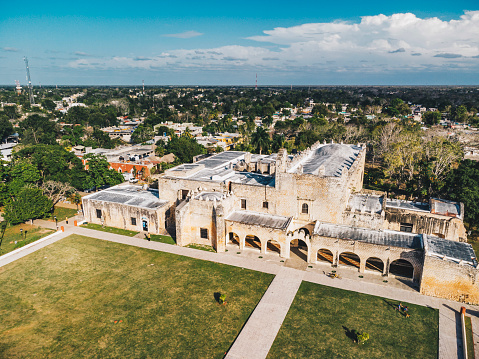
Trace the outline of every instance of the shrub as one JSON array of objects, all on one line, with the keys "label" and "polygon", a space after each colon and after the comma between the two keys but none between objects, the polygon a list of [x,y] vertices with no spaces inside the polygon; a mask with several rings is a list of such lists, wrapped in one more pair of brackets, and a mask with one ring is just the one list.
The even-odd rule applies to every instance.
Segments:
[{"label": "shrub", "polygon": [[369,341],[369,334],[365,332],[361,333],[358,332],[357,335],[357,340],[358,344],[364,344],[368,339]]}]

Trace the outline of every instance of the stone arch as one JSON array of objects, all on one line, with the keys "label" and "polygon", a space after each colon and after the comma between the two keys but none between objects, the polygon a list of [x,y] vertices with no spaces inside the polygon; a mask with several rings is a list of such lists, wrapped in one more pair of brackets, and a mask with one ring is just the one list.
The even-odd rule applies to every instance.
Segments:
[{"label": "stone arch", "polygon": [[347,266],[356,267],[359,271],[361,261],[359,256],[357,254],[350,252],[342,252],[339,256],[339,264],[343,266]]},{"label": "stone arch", "polygon": [[118,168],[118,172],[121,173],[122,173],[122,169],[120,168]]},{"label": "stone arch", "polygon": [[257,236],[253,235],[246,235],[245,238],[245,248],[247,247],[260,250],[261,251],[262,244],[260,240]]},{"label": "stone arch", "polygon": [[327,262],[333,264],[334,260],[334,257],[333,252],[328,249],[322,248],[318,250],[317,255],[317,260],[323,262]]},{"label": "stone arch", "polygon": [[[308,261],[309,255],[309,246],[307,242],[303,236],[303,240],[302,238],[294,238],[290,240],[289,244],[290,248],[290,252],[294,253],[297,257],[306,261]],[[306,249],[306,254],[305,252]]]},{"label": "stone arch", "polygon": [[304,227],[303,227],[299,229],[299,232],[302,232],[306,235],[310,236],[310,232],[309,229],[308,229]]},{"label": "stone arch", "polygon": [[389,274],[412,279],[414,278],[414,267],[410,261],[403,259],[397,259],[393,261],[392,261],[389,266]]},{"label": "stone arch", "polygon": [[380,258],[374,257],[369,257],[366,261],[365,265],[365,269],[368,270],[383,273],[384,271],[384,263]]},{"label": "stone arch", "polygon": [[279,254],[280,256],[281,252],[281,244],[277,241],[273,239],[269,240],[268,239],[266,246],[266,252],[274,253],[275,252]]},{"label": "stone arch", "polygon": [[228,238],[228,243],[237,245],[238,247],[240,244],[240,240],[239,236],[235,233],[234,232],[230,232]]}]

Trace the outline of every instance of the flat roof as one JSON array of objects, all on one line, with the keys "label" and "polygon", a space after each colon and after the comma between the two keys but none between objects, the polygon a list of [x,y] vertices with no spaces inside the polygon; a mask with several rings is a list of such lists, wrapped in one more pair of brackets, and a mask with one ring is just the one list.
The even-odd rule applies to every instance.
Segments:
[{"label": "flat roof", "polygon": [[85,199],[123,204],[125,205],[150,209],[157,209],[166,205],[169,201],[165,200],[159,199],[159,194],[157,190],[145,190],[140,186],[127,185],[123,186],[120,185],[113,187],[82,197]]},{"label": "flat roof", "polygon": [[359,212],[374,213],[379,214],[382,212],[383,198],[380,196],[374,195],[361,194],[357,195],[351,195],[348,202],[348,208],[353,212]]},{"label": "flat roof", "polygon": [[389,207],[403,209],[417,211],[430,212],[429,204],[427,203],[408,201],[396,199],[387,199],[386,202],[386,207]]},{"label": "flat roof", "polygon": [[286,230],[286,229],[291,221],[292,217],[281,216],[264,213],[249,211],[236,211],[227,216],[226,220],[252,225],[257,225],[277,229]]},{"label": "flat roof", "polygon": [[425,245],[426,251],[426,255],[438,257],[442,259],[456,262],[460,263],[461,261],[476,267],[478,263],[476,256],[471,244],[462,242],[458,242],[445,239],[434,236],[428,235],[424,235],[426,244]]},{"label": "flat roof", "polygon": [[338,225],[329,223],[317,222],[314,230],[314,234],[325,237],[354,240],[360,241],[373,244],[403,248],[414,249],[421,249],[423,248],[420,234],[413,234],[404,232],[400,232],[388,230],[382,230],[382,231],[356,227],[343,225]]}]

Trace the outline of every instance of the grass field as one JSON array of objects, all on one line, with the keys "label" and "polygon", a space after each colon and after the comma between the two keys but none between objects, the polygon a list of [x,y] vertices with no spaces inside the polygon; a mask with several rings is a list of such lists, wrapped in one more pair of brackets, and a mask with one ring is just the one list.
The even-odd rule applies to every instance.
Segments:
[{"label": "grass field", "polygon": [[132,231],[113,227],[103,226],[102,226],[98,224],[90,223],[86,223],[81,225],[81,227],[102,231],[110,233],[128,236],[132,237],[139,233],[139,232]]},{"label": "grass field", "polygon": [[151,241],[161,242],[164,243],[169,244],[176,245],[176,242],[172,237],[168,236],[151,234],[150,237]]},{"label": "grass field", "polygon": [[44,218],[51,221],[54,221],[54,217],[56,216],[58,222],[63,221],[67,218],[71,218],[77,214],[77,210],[76,209],[61,207],[56,206],[53,210],[55,211]]},{"label": "grass field", "polygon": [[[272,280],[272,275],[224,265],[80,236],[73,235],[5,266],[0,269],[0,358],[220,358],[227,351]],[[222,307],[215,300],[215,292],[226,294],[228,304]]]},{"label": "grass field", "polygon": [[208,245],[197,244],[191,243],[193,244],[189,244],[185,247],[201,250],[211,252],[216,252],[214,248],[213,247]]},{"label": "grass field", "polygon": [[[399,358],[438,358],[438,310],[430,308],[402,303],[408,306],[411,317],[407,318],[393,308],[398,302],[382,298],[319,285],[307,282],[303,282],[269,353],[268,358]],[[365,344],[359,345],[352,341],[352,331],[366,331],[371,337]]]},{"label": "grass field", "polygon": [[[0,247],[0,255],[2,255],[42,238],[54,232],[53,230],[42,228],[37,226],[33,226],[28,224],[19,224],[21,225],[8,226],[5,232],[4,237],[2,243]],[[23,235],[20,231],[21,228],[23,231]]]}]

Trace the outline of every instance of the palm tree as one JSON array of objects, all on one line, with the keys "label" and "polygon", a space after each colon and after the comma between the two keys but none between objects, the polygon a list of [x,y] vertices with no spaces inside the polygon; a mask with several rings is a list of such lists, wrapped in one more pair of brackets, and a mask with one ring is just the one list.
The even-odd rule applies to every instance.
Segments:
[{"label": "palm tree", "polygon": [[269,133],[262,127],[258,127],[254,133],[252,135],[251,140],[251,144],[257,149],[255,150],[259,150],[259,154],[262,154],[262,151],[268,149],[271,141],[270,142]]}]

